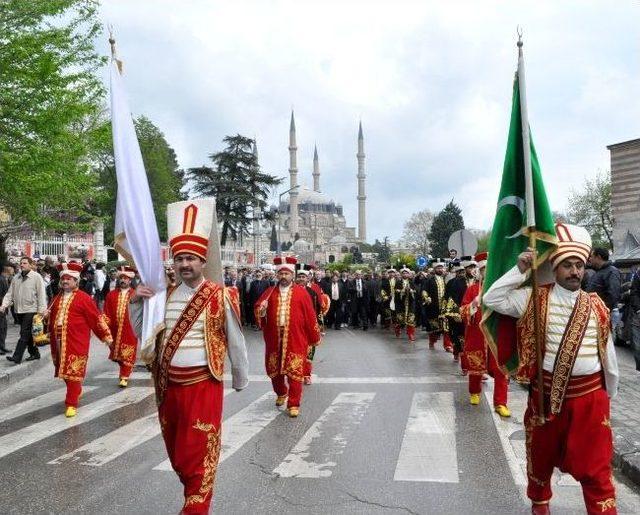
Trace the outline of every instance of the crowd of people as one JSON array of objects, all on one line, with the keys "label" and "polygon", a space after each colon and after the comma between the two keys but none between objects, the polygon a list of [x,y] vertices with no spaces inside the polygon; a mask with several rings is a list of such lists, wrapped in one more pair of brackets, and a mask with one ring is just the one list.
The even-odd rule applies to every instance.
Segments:
[{"label": "crowd of people", "polygon": [[[532,513],[549,513],[550,478],[555,466],[568,471],[582,484],[587,510],[615,513],[615,493],[611,479],[612,440],[609,419],[609,400],[617,392],[618,370],[611,332],[614,328],[611,315],[621,298],[620,272],[609,262],[607,250],[592,247],[588,234],[583,228],[559,224],[556,228],[560,242],[548,259],[556,281],[542,286],[535,298],[526,284],[536,254],[530,249],[520,255],[517,265],[484,292],[483,281],[489,256],[485,253],[457,258],[453,250],[447,259],[434,259],[425,270],[387,268],[384,272],[327,270],[298,262],[294,256],[277,257],[272,265],[251,269],[225,268],[223,286],[204,278],[208,242],[193,229],[211,218],[196,213],[212,209],[203,198],[200,206],[175,204],[175,219],[184,223],[169,228],[174,265],[166,269],[167,297],[164,320],[154,344],[150,365],[153,372],[161,427],[169,457],[184,486],[184,513],[204,513],[209,508],[219,449],[225,356],[230,356],[233,388],[240,391],[248,385],[248,359],[241,326],[262,330],[265,343],[265,369],[276,395],[276,407],[284,406],[292,419],[300,414],[304,386],[311,383],[313,358],[324,333],[348,328],[365,331],[376,327],[414,343],[418,328],[425,332],[430,350],[440,343],[468,378],[469,404],[479,405],[483,379],[494,378],[493,406],[500,417],[510,417],[507,401],[509,375],[488,347],[487,335],[480,329],[484,308],[517,320],[519,364],[515,378],[529,385],[529,400],[525,418],[529,481],[527,493],[532,502]],[[23,256],[17,270],[5,266],[0,281],[0,316],[6,324],[6,312],[12,310],[21,335],[9,360],[18,364],[27,350],[27,360],[40,359],[32,334],[40,316],[47,324],[55,375],[66,382],[65,413],[68,418],[76,415],[86,373],[91,332],[110,347],[109,358],[119,365],[119,386],[125,388],[139,349],[142,301],[156,293],[140,282],[135,269],[123,266],[107,270],[100,264],[55,261],[49,258],[40,263]],[[633,277],[630,305],[640,313],[640,278]],[[535,350],[537,336],[544,344],[541,372]],[[539,331],[532,321],[534,308],[539,311]],[[210,228],[202,227],[199,233],[209,234]],[[0,338],[2,352],[9,352]],[[588,262],[594,271],[585,272]]]}]

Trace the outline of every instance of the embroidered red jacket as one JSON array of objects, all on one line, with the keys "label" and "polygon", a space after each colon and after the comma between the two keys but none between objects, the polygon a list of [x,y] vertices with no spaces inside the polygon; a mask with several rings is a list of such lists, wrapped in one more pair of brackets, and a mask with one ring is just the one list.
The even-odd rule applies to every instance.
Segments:
[{"label": "embroidered red jacket", "polygon": [[[75,290],[68,301],[63,307],[64,311],[60,312],[63,296],[62,291],[54,297],[49,308],[49,329],[52,357],[55,369],[54,376],[70,380],[81,381],[85,376],[89,350],[91,331],[101,340],[110,344],[112,340],[112,336],[108,326],[92,298],[82,290]],[[60,315],[62,326],[57,324]]]},{"label": "embroidered red jacket", "polygon": [[[280,289],[277,285],[266,290],[255,304],[255,318],[263,332],[265,343],[265,364],[267,375],[272,378],[279,374],[286,375],[295,380],[302,381],[304,376],[304,364],[307,357],[308,345],[314,346],[319,344],[321,339],[320,330],[310,296],[303,287],[291,284],[288,300],[281,297]],[[265,316],[261,317],[259,307],[262,302],[268,298],[268,304]],[[282,331],[279,326],[279,315],[283,311],[285,322]]]},{"label": "embroidered red jacket", "polygon": [[114,340],[110,348],[109,359],[131,366],[135,365],[137,342],[137,337],[130,322],[129,313],[129,303],[133,293],[133,289],[122,290],[118,288],[109,292],[106,297],[103,311],[109,328]]},{"label": "embroidered red jacket", "polygon": [[467,359],[469,375],[481,375],[487,373],[487,345],[479,324],[482,318],[482,312],[479,306],[472,315],[471,303],[478,297],[480,290],[480,285],[477,281],[467,287],[461,303],[460,314],[465,327],[464,344],[464,354]]}]

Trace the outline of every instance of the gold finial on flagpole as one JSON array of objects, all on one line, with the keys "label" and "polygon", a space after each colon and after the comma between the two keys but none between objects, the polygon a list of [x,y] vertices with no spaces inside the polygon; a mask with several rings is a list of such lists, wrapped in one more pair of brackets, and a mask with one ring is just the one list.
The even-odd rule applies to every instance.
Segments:
[{"label": "gold finial on flagpole", "polygon": [[109,34],[109,40],[111,51],[111,55],[112,59],[116,62],[118,70],[122,75],[122,65],[123,65],[122,61],[117,58],[116,43],[113,33],[113,27],[110,23],[108,26]]},{"label": "gold finial on flagpole", "polygon": [[522,38],[523,34],[523,32],[522,28],[518,25],[516,30],[518,37],[517,46],[520,48],[522,48],[523,44]]}]

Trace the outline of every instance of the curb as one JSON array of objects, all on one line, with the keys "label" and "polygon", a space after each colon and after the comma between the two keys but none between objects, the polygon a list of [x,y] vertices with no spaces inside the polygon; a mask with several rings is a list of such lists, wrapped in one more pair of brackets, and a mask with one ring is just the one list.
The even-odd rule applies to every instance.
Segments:
[{"label": "curb", "polygon": [[625,477],[636,485],[640,486],[640,441],[638,435],[623,427],[614,428],[615,433],[614,442],[614,453],[613,464]]}]

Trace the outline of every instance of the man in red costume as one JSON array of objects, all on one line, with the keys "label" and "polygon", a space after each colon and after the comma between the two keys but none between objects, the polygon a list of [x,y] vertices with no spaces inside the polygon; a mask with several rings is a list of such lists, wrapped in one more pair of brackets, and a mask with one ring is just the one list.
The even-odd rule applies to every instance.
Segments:
[{"label": "man in red costume", "polygon": [[87,365],[91,331],[101,340],[107,344],[112,344],[112,336],[104,318],[99,311],[93,299],[86,293],[78,289],[78,286],[82,265],[78,263],[64,263],[57,266],[60,274],[60,292],[53,298],[47,313],[52,357],[55,369],[54,377],[59,377],[65,381],[67,388],[65,400],[65,417],[72,417],[76,415]]},{"label": "man in red costume", "polygon": [[304,368],[308,353],[308,347],[319,345],[321,337],[320,330],[310,295],[302,286],[292,284],[297,260],[293,257],[275,257],[274,262],[279,283],[265,291],[255,304],[255,318],[264,335],[265,345],[265,363],[267,375],[271,378],[274,391],[277,395],[276,406],[282,406],[286,400],[289,416],[293,418],[298,416],[301,402],[304,374]]},{"label": "man in red costume", "polygon": [[[182,282],[168,291],[165,312],[164,329],[157,337],[153,373],[161,430],[170,461],[184,487],[184,501],[181,514],[209,514],[220,451],[220,442],[223,401],[223,377],[225,357],[228,353],[232,368],[232,387],[239,391],[248,385],[248,362],[245,344],[240,325],[240,310],[236,288],[225,288],[205,278],[204,274],[211,231],[216,230],[214,198],[202,198],[168,205],[168,235],[175,268]],[[148,287],[139,286],[136,290],[136,296],[149,297],[155,293]]]},{"label": "man in red costume", "polygon": [[[516,374],[517,380],[530,383],[530,394],[524,418],[526,437],[528,487],[527,494],[531,500],[533,514],[548,514],[552,493],[550,481],[555,466],[581,483],[586,510],[589,514],[602,513],[609,515],[616,513],[616,503],[611,464],[613,449],[610,415],[610,399],[617,393],[618,377],[617,359],[610,332],[609,310],[596,293],[587,293],[580,289],[585,267],[591,248],[591,238],[583,227],[557,223],[556,230],[559,243],[549,258],[556,282],[539,287],[537,299],[539,337],[543,344],[543,385],[537,384],[536,327],[534,323],[534,304],[531,287],[521,286],[527,279],[535,256],[531,249],[521,254],[516,266],[495,282],[484,295],[483,301],[485,306],[501,314],[517,318],[519,367]],[[538,390],[543,390],[544,412],[540,413],[538,406]]]},{"label": "man in red costume", "polygon": [[469,379],[469,385],[470,403],[477,406],[480,402],[480,395],[483,375],[489,373],[494,379],[493,405],[496,412],[503,417],[510,417],[511,413],[507,406],[508,386],[508,377],[498,366],[494,356],[489,350],[483,333],[480,328],[480,323],[482,319],[481,298],[482,288],[482,282],[486,268],[488,253],[484,252],[474,256],[478,269],[478,280],[467,286],[460,309],[460,313],[465,326],[463,360],[468,371]]},{"label": "man in red costume", "polygon": [[131,287],[131,281],[135,275],[135,271],[129,267],[122,266],[117,269],[118,287],[107,294],[104,305],[104,314],[114,340],[110,347],[109,359],[119,364],[119,386],[123,388],[127,386],[129,377],[136,360],[137,337],[131,324],[129,313],[129,307],[134,291]]},{"label": "man in red costume", "polygon": [[[330,301],[328,295],[324,294],[322,290],[314,280],[310,282],[310,278],[313,268],[306,265],[301,265],[296,274],[296,284],[304,287],[311,297],[315,314],[322,334],[323,320],[329,309]],[[304,368],[304,385],[310,385],[312,381],[312,364],[317,346],[309,345]]]}]

